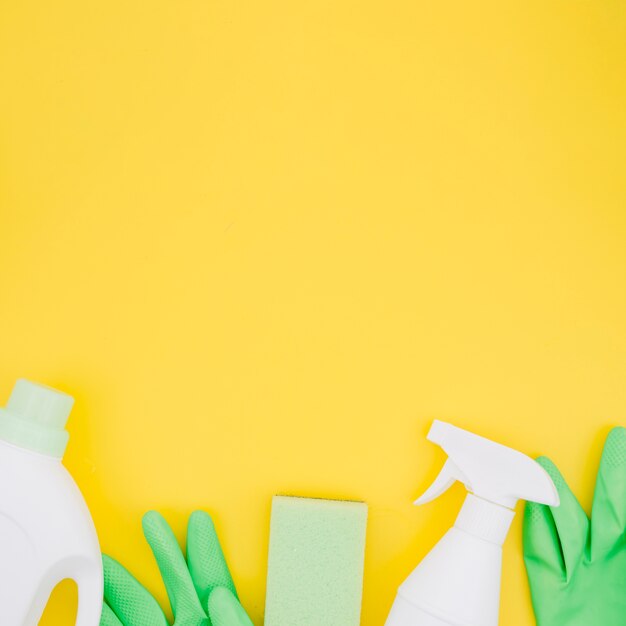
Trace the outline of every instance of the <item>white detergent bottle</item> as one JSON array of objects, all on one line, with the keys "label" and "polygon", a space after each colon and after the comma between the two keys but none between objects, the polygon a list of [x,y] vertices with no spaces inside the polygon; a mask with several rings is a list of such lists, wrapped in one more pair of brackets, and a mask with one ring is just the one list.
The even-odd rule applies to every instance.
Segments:
[{"label": "white detergent bottle", "polygon": [[5,408],[0,408],[0,625],[5,626],[33,626],[38,623],[53,588],[63,579],[75,579],[78,589],[77,626],[98,626],[102,607],[103,583],[101,554],[95,529],[89,511],[77,486],[61,462],[69,436],[64,427],[73,404],[71,396],[19,379]]},{"label": "white detergent bottle", "polygon": [[558,493],[550,477],[540,465],[524,454],[446,423],[435,420],[428,435],[429,440],[441,446],[449,457],[437,479],[415,504],[421,504],[431,501],[443,493],[456,481],[463,483],[469,491],[455,523],[400,587],[385,626],[497,626],[499,615],[502,546],[515,514],[514,509],[519,498],[553,506],[559,505]]}]

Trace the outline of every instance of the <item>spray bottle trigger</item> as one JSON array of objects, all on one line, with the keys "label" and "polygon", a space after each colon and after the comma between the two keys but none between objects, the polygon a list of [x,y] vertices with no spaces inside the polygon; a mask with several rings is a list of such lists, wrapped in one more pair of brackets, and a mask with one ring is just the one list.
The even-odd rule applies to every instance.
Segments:
[{"label": "spray bottle trigger", "polygon": [[450,488],[456,481],[463,483],[467,488],[471,489],[467,478],[456,464],[448,457],[441,471],[429,488],[413,503],[416,505],[421,505],[429,502],[437,498]]}]

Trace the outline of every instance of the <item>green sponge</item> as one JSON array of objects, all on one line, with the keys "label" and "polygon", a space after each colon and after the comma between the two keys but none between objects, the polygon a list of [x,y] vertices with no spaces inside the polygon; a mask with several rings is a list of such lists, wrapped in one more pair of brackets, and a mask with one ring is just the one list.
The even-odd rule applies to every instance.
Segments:
[{"label": "green sponge", "polygon": [[367,505],[363,503],[276,496],[273,498],[265,617],[264,626],[359,626],[360,621],[367,514]]}]

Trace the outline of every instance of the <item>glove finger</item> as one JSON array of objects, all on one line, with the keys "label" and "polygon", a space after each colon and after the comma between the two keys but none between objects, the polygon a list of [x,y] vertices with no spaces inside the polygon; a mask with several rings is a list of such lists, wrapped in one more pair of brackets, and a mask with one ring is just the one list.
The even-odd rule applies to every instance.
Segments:
[{"label": "glove finger", "polygon": [[125,626],[167,626],[167,621],[161,608],[149,592],[119,563],[107,555],[103,555],[104,579],[104,597],[108,622],[106,626],[117,623],[110,620],[113,613],[119,622]]},{"label": "glove finger", "polygon": [[210,594],[208,602],[209,615],[213,626],[253,626],[252,622],[240,603],[233,593],[225,587],[216,587]]},{"label": "glove finger", "polygon": [[577,566],[581,561],[588,543],[589,535],[589,521],[587,516],[556,466],[547,457],[539,457],[538,462],[548,473],[556,486],[560,500],[560,505],[556,507],[549,507],[555,523],[565,566],[566,579],[569,580]]},{"label": "glove finger", "polygon": [[236,596],[235,586],[225,558],[211,517],[203,511],[195,511],[190,516],[188,525],[187,546],[187,561],[194,585],[202,606],[206,608],[211,591],[218,586],[227,588]]},{"label": "glove finger", "polygon": [[105,603],[104,603],[102,608],[102,612],[99,626],[123,626],[110,607]]},{"label": "glove finger", "polygon": [[533,573],[537,567],[542,570],[548,569],[552,574],[562,579],[565,575],[565,567],[555,522],[549,507],[532,502],[527,502],[525,508],[523,530],[523,552],[531,587],[534,579]]},{"label": "glove finger", "polygon": [[604,555],[619,547],[623,548],[623,540],[626,529],[626,429],[622,427],[616,427],[610,432],[606,439],[598,473],[593,501],[591,531],[592,539],[591,544],[593,557]]},{"label": "glove finger", "polygon": [[206,623],[206,615],[201,605],[197,595],[185,560],[177,540],[165,519],[157,511],[149,511],[144,516],[142,522],[145,537],[151,548],[162,576],[176,623],[180,622],[194,624]]}]

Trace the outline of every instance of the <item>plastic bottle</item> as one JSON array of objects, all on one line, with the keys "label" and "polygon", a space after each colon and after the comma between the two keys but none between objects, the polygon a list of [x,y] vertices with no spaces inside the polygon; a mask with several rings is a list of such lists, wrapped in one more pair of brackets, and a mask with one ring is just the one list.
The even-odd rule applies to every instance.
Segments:
[{"label": "plastic bottle", "polygon": [[53,588],[62,580],[68,578],[75,580],[78,588],[77,626],[98,626],[102,607],[103,583],[101,554],[95,529],[87,507],[77,486],[61,462],[69,436],[64,427],[73,404],[71,396],[19,379],[5,408],[0,408],[0,625],[5,626],[32,626],[38,623]]},{"label": "plastic bottle", "polygon": [[558,493],[551,479],[541,466],[524,454],[443,422],[434,421],[427,439],[440,445],[449,457],[436,480],[415,504],[421,504],[431,501],[443,493],[456,481],[462,482],[469,491],[455,523],[399,588],[396,599],[386,622],[386,626],[497,626],[499,613],[502,546],[515,514],[513,510],[519,498],[553,506],[559,505]]}]

